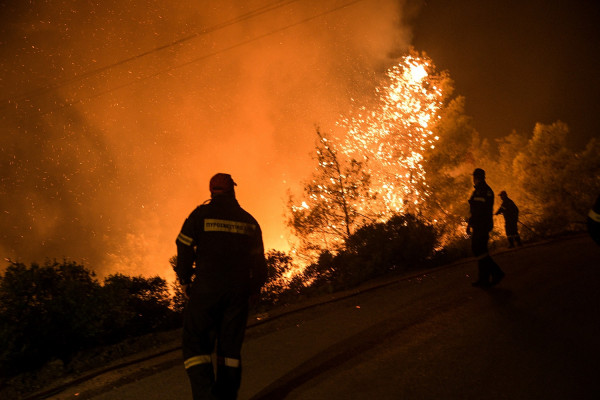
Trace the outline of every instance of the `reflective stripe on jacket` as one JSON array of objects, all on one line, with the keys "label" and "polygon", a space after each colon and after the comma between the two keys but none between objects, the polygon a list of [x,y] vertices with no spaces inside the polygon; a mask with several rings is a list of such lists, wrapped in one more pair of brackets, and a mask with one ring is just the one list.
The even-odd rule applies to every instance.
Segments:
[{"label": "reflective stripe on jacket", "polygon": [[476,184],[472,194],[468,201],[470,206],[470,216],[468,222],[469,226],[477,230],[481,229],[490,232],[493,228],[493,214],[494,194],[491,188],[484,182]]},{"label": "reflective stripe on jacket", "polygon": [[194,275],[194,286],[199,285],[208,290],[247,289],[255,293],[263,285],[266,278],[266,265],[261,230],[257,221],[247,212],[241,208],[235,198],[228,196],[215,196],[211,201],[196,208],[185,221],[176,240],[178,251],[177,265],[175,269],[180,282],[189,283]]}]

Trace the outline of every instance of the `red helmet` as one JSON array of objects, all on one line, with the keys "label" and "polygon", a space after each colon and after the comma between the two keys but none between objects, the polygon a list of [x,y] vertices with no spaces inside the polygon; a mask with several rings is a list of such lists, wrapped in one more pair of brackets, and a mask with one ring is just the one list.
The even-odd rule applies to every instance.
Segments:
[{"label": "red helmet", "polygon": [[476,168],[473,172],[473,176],[475,177],[479,177],[480,178],[485,179],[485,172],[484,170],[480,168]]},{"label": "red helmet", "polygon": [[233,192],[236,185],[231,176],[231,175],[223,173],[218,173],[212,177],[209,184],[209,189],[212,194],[220,194]]}]

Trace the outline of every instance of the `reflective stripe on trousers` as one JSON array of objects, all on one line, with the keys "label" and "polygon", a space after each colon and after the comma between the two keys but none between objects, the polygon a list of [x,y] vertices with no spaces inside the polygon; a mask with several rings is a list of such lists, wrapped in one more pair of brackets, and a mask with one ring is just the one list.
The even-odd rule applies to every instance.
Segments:
[{"label": "reflective stripe on trousers", "polygon": [[593,209],[589,211],[588,216],[591,219],[596,222],[599,222],[600,224],[600,214],[596,213]]},{"label": "reflective stripe on trousers", "polygon": [[192,357],[189,358],[184,361],[184,365],[186,370],[197,365],[210,363],[212,362],[211,355],[209,354],[207,355],[200,355]]},{"label": "reflective stripe on trousers", "polygon": [[225,357],[218,357],[218,364],[221,365],[234,368],[240,368],[242,362],[238,359]]},{"label": "reflective stripe on trousers", "polygon": [[[199,355],[186,359],[184,362],[185,369],[188,369],[197,365],[211,363],[212,361],[211,355]],[[240,368],[241,362],[239,359],[232,358],[226,357],[218,357],[218,364],[234,368]]]}]

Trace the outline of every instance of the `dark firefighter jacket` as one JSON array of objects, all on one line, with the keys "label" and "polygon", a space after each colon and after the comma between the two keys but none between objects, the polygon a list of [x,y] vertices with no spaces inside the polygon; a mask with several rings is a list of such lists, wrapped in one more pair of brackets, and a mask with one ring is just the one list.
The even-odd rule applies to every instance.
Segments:
[{"label": "dark firefighter jacket", "polygon": [[266,279],[267,273],[261,229],[256,220],[247,212],[241,208],[233,196],[215,196],[211,201],[196,208],[185,221],[179,235],[176,240],[178,255],[175,271],[181,284],[188,284],[193,280],[193,285],[202,286],[203,290],[220,292],[230,290],[245,291],[249,294],[257,294]]},{"label": "dark firefighter jacket", "polygon": [[505,221],[507,225],[516,224],[518,221],[519,208],[516,205],[510,198],[506,197],[507,198],[503,199],[501,205],[496,214],[503,214]]},{"label": "dark firefighter jacket", "polygon": [[487,231],[488,232],[493,229],[493,214],[494,194],[491,188],[485,182],[481,182],[474,186],[474,191],[469,199],[470,211],[470,216],[467,224],[475,230]]},{"label": "dark firefighter jacket", "polygon": [[595,203],[589,213],[588,212],[587,223],[589,233],[596,243],[600,246],[600,196],[598,196]]}]

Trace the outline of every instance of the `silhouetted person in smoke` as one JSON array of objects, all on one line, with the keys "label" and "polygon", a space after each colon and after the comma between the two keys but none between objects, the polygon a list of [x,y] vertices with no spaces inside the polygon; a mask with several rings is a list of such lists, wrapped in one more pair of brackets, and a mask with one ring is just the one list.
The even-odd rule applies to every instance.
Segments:
[{"label": "silhouetted person in smoke", "polygon": [[503,214],[505,222],[505,230],[509,244],[509,248],[514,248],[516,242],[517,246],[522,246],[521,240],[518,231],[518,222],[519,210],[514,201],[510,199],[505,191],[501,191],[499,195],[502,201],[501,205],[495,214],[496,215]]},{"label": "silhouetted person in smoke", "polygon": [[476,168],[473,173],[474,190],[468,201],[470,206],[470,216],[468,220],[467,234],[471,235],[472,251],[478,261],[478,277],[477,281],[473,282],[473,286],[480,287],[489,287],[498,284],[503,278],[505,274],[491,257],[488,248],[489,233],[493,228],[493,214],[494,194],[491,188],[487,184],[485,180],[485,171],[480,168]]},{"label": "silhouetted person in smoke", "polygon": [[[194,400],[203,399],[236,399],[241,380],[241,350],[247,322],[250,296],[258,295],[267,277],[267,271],[261,230],[256,220],[239,205],[235,197],[234,182],[230,175],[219,173],[212,177],[209,185],[211,200],[196,208],[185,221],[177,239],[177,262],[175,271],[184,291],[189,299],[184,312],[183,340],[182,345],[185,368],[190,381]],[[216,378],[211,356],[216,344]]]},{"label": "silhouetted person in smoke", "polygon": [[593,240],[600,246],[600,196],[598,196],[595,203],[588,213],[587,222],[588,231]]}]

